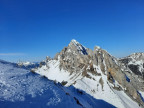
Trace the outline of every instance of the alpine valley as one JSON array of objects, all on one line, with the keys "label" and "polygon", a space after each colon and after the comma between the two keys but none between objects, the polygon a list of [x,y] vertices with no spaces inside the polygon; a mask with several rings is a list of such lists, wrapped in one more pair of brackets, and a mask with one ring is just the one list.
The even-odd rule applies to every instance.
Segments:
[{"label": "alpine valley", "polygon": [[121,108],[144,108],[144,53],[135,53],[126,57],[121,58],[117,58],[113,56],[106,51],[97,46],[92,50],[85,47],[81,44],[75,40],[71,40],[68,46],[63,48],[61,52],[57,53],[54,58],[46,57],[46,59],[39,63],[11,63],[6,61],[0,60],[0,108],[62,108]]}]

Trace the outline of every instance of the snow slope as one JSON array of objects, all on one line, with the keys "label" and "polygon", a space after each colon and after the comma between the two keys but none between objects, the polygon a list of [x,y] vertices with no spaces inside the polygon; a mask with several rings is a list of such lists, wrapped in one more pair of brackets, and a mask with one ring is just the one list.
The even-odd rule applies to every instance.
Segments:
[{"label": "snow slope", "polygon": [[68,87],[64,87],[61,85],[49,80],[48,79],[37,74],[32,73],[28,70],[23,69],[18,67],[15,65],[8,62],[2,61],[0,59],[0,108],[69,108],[93,108],[97,107],[106,108],[114,108],[114,106],[102,100],[98,100],[87,94],[83,91],[76,89],[72,86]]},{"label": "snow slope", "polygon": [[[94,97],[94,98],[103,100],[119,108],[139,108],[139,105],[131,99],[122,91],[117,91],[112,88],[114,85],[110,84],[107,80],[107,76],[103,74],[100,68],[101,67],[95,66],[99,71],[97,72],[99,73],[103,76],[96,76],[95,76],[90,73],[89,74],[92,78],[83,77],[81,73],[81,71],[79,74],[75,73],[70,75],[70,73],[64,70],[60,70],[59,67],[59,59],[58,61],[54,60],[50,60],[47,64],[49,66],[49,70],[45,65],[40,68],[38,68],[35,72],[43,76],[46,76],[48,79],[57,81],[63,83],[61,82],[65,81],[67,82],[66,86],[68,86],[72,85],[77,88],[82,90]],[[99,81],[101,77],[104,81],[103,89]],[[115,87],[116,86],[121,86],[117,83],[115,83]]]}]

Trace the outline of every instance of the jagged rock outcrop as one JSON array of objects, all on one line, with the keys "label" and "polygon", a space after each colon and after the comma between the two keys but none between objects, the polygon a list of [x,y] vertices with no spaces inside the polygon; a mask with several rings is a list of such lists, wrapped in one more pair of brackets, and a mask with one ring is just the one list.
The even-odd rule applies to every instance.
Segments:
[{"label": "jagged rock outcrop", "polygon": [[[47,62],[46,65],[50,67],[51,68],[47,70],[46,66],[36,70],[36,72],[47,76],[49,79],[56,80],[59,82],[67,82],[66,86],[74,85],[74,86],[83,90],[97,98],[105,98],[105,100],[110,101],[109,98],[113,98],[111,99],[116,101],[119,103],[113,103],[113,105],[117,105],[117,107],[125,107],[121,105],[121,99],[123,102],[123,98],[117,98],[121,96],[118,91],[121,91],[126,94],[133,100],[143,107],[144,107],[144,104],[140,95],[138,91],[141,90],[142,92],[142,88],[137,86],[134,81],[139,82],[136,78],[131,77],[127,74],[126,69],[127,69],[125,65],[126,64],[128,60],[124,60],[124,64],[122,64],[121,60],[119,60],[111,55],[106,51],[97,46],[92,50],[88,48],[85,47],[75,40],[72,40],[68,46],[63,49],[60,53],[57,53],[54,59]],[[52,68],[58,70],[54,73],[61,75],[57,78],[53,77]],[[126,80],[130,77],[130,81]],[[105,95],[109,95],[106,98]],[[60,77],[62,78],[64,79],[60,79]],[[98,86],[101,85],[101,87]],[[109,94],[106,93],[109,92]]]},{"label": "jagged rock outcrop", "polygon": [[[125,72],[121,69],[119,61],[114,57],[112,56],[104,50],[99,47],[95,47],[93,51],[82,46],[81,44],[74,40],[72,40],[68,46],[69,47],[65,47],[59,54],[60,58],[60,68],[62,68],[65,70],[66,70],[72,74],[74,72],[78,73],[79,72],[83,70],[83,76],[84,74],[87,78],[87,72],[89,72],[96,75],[97,71],[97,69],[93,69],[92,65],[100,66],[101,71],[102,71],[108,78],[110,74],[111,75],[113,79],[113,81],[116,80],[124,89],[125,87],[125,92],[133,99],[141,104],[143,104],[139,95],[137,92],[137,88],[136,90],[132,83],[130,83],[126,81]],[[137,58],[137,60],[141,60],[141,58]],[[88,71],[87,68],[90,68]]]}]

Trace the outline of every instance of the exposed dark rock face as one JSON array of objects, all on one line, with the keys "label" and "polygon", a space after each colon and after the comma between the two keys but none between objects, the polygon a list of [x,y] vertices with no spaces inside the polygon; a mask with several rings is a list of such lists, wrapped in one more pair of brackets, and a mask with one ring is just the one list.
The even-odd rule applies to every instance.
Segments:
[{"label": "exposed dark rock face", "polygon": [[139,71],[139,67],[140,66],[131,64],[129,65],[128,66],[131,71],[137,75],[141,75],[143,74]]},{"label": "exposed dark rock face", "polygon": [[129,59],[127,58],[123,59],[120,59],[119,61],[125,64],[125,65],[129,63]]},{"label": "exposed dark rock face", "polygon": [[45,61],[40,62],[40,65],[38,66],[43,67],[41,66],[46,65]]},{"label": "exposed dark rock face", "polygon": [[74,99],[78,105],[79,105],[83,108],[85,108],[83,106],[75,96]]}]

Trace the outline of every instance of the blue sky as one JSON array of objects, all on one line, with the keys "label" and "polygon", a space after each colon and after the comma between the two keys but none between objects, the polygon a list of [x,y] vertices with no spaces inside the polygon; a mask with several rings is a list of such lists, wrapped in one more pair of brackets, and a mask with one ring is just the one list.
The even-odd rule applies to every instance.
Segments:
[{"label": "blue sky", "polygon": [[87,47],[93,49],[95,45],[101,46],[102,48],[107,50],[108,52],[117,57],[122,57],[130,54],[134,52],[144,52],[144,0],[0,0],[0,59],[11,61],[26,60],[34,61],[38,61],[44,59],[46,55],[53,57],[56,53],[61,51],[65,45],[66,47],[72,39],[75,39]]}]

